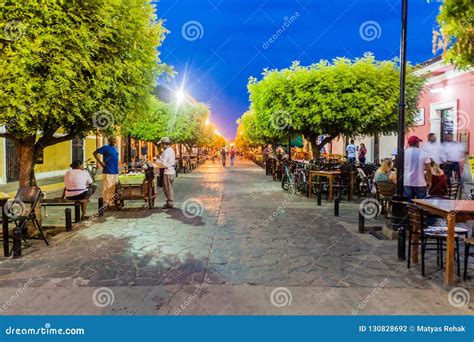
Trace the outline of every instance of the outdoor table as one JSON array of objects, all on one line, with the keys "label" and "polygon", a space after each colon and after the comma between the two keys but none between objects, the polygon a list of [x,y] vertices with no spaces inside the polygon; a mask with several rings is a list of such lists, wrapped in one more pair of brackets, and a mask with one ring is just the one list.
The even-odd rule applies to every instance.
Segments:
[{"label": "outdoor table", "polygon": [[[466,200],[431,199],[415,199],[414,203],[431,214],[446,218],[447,222],[448,230],[446,258],[445,285],[451,285],[453,282],[454,266],[455,226],[456,222],[464,222],[473,218],[474,218],[474,201]],[[413,254],[412,257],[417,259],[417,255]]]},{"label": "outdoor table", "polygon": [[[337,170],[333,171],[309,171],[309,198],[311,198],[312,192],[313,180],[313,176],[317,176],[324,177],[328,178],[329,186],[329,201],[333,201],[333,181],[335,177],[341,175],[341,171],[340,170]],[[354,182],[355,176],[354,178],[355,173],[351,171],[350,183],[349,198],[348,196],[349,201],[351,201],[354,187]]]},{"label": "outdoor table", "polygon": [[3,244],[4,256],[7,257],[9,256],[9,242],[8,238],[9,234],[9,219],[7,215],[5,206],[9,198],[8,194],[2,193],[0,193],[0,204],[2,211],[2,224]]}]

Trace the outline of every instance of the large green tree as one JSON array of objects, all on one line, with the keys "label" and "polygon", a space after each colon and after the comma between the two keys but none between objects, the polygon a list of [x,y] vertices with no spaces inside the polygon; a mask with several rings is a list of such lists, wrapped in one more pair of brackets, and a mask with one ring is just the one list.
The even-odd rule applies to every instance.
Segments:
[{"label": "large green tree", "polygon": [[145,99],[152,90],[156,77],[170,68],[160,63],[158,50],[167,32],[161,21],[156,18],[152,5],[146,0],[56,0],[42,1],[30,0],[16,1],[6,0],[0,12],[0,29],[4,34],[0,41],[0,124],[6,125],[7,132],[1,135],[14,141],[20,164],[20,185],[35,184],[34,167],[38,156],[45,147],[80,136],[97,129],[106,129],[122,122],[125,116],[140,113],[146,103]]},{"label": "large green tree", "polygon": [[438,17],[438,22],[442,30],[434,32],[434,47],[435,53],[439,48],[444,50],[446,60],[463,69],[474,66],[474,1],[470,0],[445,0],[441,6],[440,13]]},{"label": "large green tree", "polygon": [[[397,130],[399,89],[399,69],[395,61],[378,61],[369,53],[362,58],[352,61],[345,58],[338,58],[330,62],[324,60],[304,68],[297,61],[289,68],[281,70],[265,70],[261,81],[251,77],[248,87],[250,95],[251,109],[256,115],[256,125],[262,137],[276,137],[280,134],[286,135],[290,131],[303,134],[311,143],[314,157],[317,158],[322,147],[340,135],[351,136],[370,134],[395,132]],[[417,107],[418,99],[425,80],[409,72],[407,79],[407,123],[411,123]],[[324,135],[324,139],[317,138]]]}]

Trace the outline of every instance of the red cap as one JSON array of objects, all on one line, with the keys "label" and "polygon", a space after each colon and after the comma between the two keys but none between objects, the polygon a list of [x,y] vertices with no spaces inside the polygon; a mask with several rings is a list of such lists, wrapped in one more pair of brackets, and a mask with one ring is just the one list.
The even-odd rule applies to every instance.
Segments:
[{"label": "red cap", "polygon": [[423,140],[416,136],[411,136],[410,138],[409,136],[408,143],[409,145],[413,145],[417,143],[422,141]]}]

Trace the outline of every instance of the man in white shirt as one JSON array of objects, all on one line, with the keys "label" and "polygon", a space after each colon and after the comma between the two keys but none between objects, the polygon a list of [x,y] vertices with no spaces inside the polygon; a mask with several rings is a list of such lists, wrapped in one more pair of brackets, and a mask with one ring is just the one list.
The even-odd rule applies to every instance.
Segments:
[{"label": "man in white shirt", "polygon": [[86,213],[87,207],[87,201],[82,200],[88,199],[92,196],[95,191],[97,186],[94,184],[92,179],[89,173],[83,169],[83,163],[79,160],[74,160],[71,165],[71,169],[67,171],[64,177],[65,188],[64,197],[70,200],[81,201],[82,219],[87,219]]},{"label": "man in white shirt", "polygon": [[427,142],[423,144],[422,149],[428,156],[430,159],[440,165],[444,163],[444,150],[442,145],[438,142],[436,136],[433,132],[428,135],[428,140]]},{"label": "man in white shirt", "polygon": [[351,140],[349,145],[346,148],[348,159],[349,163],[355,163],[356,159],[356,153],[357,149],[355,145],[354,144],[354,140]]},{"label": "man in white shirt", "polygon": [[430,165],[431,161],[427,153],[419,148],[419,144],[422,140],[415,136],[411,136],[408,140],[409,147],[405,150],[404,161],[404,193],[410,203],[415,198],[422,199],[427,197],[427,192],[431,185],[431,169]]},{"label": "man in white shirt", "polygon": [[175,167],[176,161],[175,152],[171,146],[170,138],[164,136],[159,142],[164,150],[163,151],[158,160],[161,163],[165,166],[163,182],[163,191],[167,201],[165,205],[161,208],[165,209],[174,208],[174,194],[173,185],[176,174]]},{"label": "man in white shirt", "polygon": [[459,142],[453,140],[453,134],[445,134],[445,141],[443,145],[444,149],[444,156],[445,160],[444,169],[448,182],[448,184],[451,184],[453,171],[456,176],[456,178],[459,182],[461,179],[461,173],[460,166],[466,155],[466,150],[463,144]]}]

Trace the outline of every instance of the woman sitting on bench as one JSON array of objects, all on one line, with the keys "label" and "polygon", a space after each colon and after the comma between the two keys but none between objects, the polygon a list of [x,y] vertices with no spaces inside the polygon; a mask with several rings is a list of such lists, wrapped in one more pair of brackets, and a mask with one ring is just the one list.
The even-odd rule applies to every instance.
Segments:
[{"label": "woman sitting on bench", "polygon": [[66,172],[64,179],[65,187],[65,191],[64,195],[66,199],[74,201],[81,201],[82,219],[83,220],[87,219],[86,213],[87,207],[87,200],[92,196],[98,186],[94,183],[89,173],[83,169],[83,162],[79,160],[74,160],[71,165],[71,169]]}]

